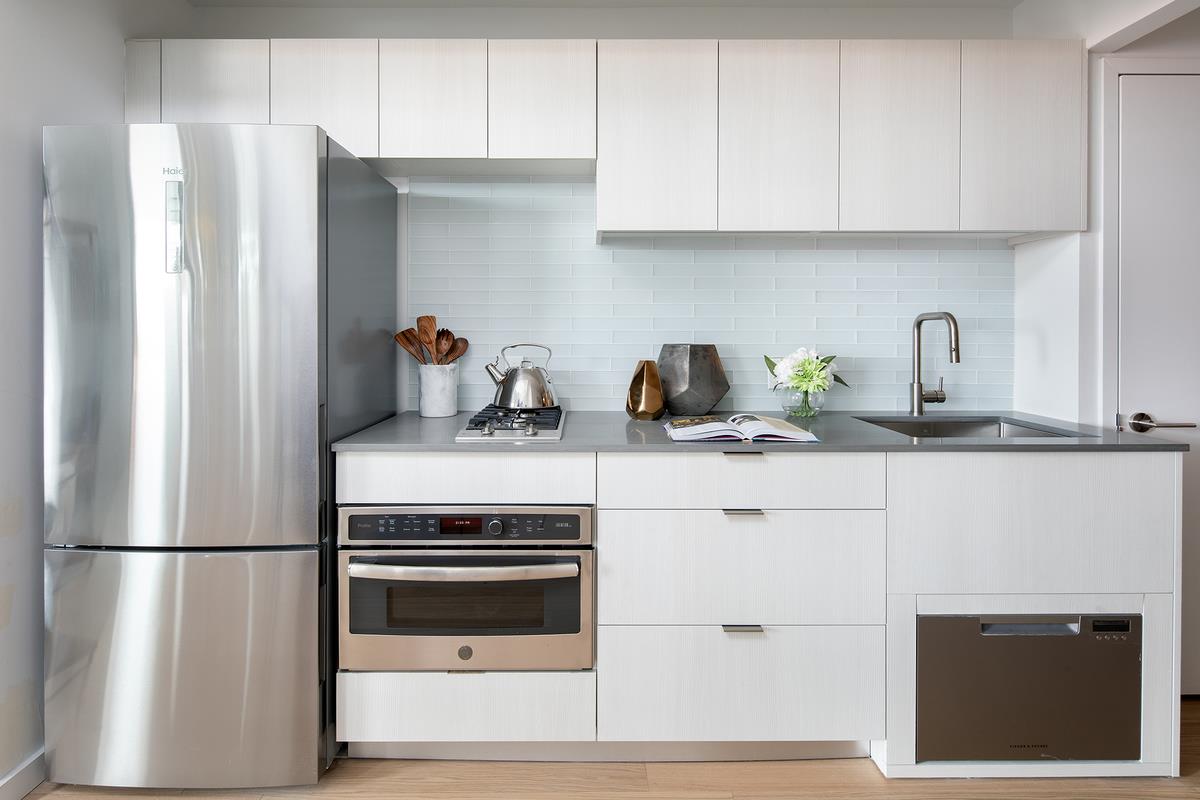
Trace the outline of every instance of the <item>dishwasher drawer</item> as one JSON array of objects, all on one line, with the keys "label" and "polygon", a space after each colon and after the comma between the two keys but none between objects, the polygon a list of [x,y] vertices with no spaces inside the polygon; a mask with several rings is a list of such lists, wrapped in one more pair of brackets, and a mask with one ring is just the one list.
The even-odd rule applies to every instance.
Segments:
[{"label": "dishwasher drawer", "polygon": [[1063,760],[1136,760],[1140,759],[1142,618],[1138,615],[1102,616],[919,616],[917,624],[917,676],[916,761]]}]

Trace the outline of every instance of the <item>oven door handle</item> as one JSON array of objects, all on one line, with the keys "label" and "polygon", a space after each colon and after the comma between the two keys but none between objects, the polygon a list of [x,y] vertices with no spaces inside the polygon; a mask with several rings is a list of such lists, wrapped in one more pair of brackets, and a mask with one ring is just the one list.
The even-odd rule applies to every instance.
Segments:
[{"label": "oven door handle", "polygon": [[348,577],[378,580],[432,582],[455,582],[528,581],[579,577],[580,568],[578,563],[559,563],[535,565],[492,567],[442,567],[387,565],[352,561],[348,566]]}]

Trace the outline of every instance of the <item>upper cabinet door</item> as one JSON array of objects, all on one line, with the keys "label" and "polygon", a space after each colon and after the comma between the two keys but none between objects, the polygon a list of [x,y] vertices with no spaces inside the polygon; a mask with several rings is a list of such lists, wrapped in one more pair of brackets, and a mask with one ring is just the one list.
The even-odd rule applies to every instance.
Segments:
[{"label": "upper cabinet door", "polygon": [[1029,231],[1082,230],[1085,225],[1084,215],[1086,111],[1084,89],[1086,61],[1082,42],[1073,40],[965,40],[962,44],[962,229],[969,230]]},{"label": "upper cabinet door", "polygon": [[380,156],[400,158],[487,158],[487,41],[482,39],[384,39],[379,42],[380,76]]},{"label": "upper cabinet door", "polygon": [[954,40],[844,40],[841,49],[840,229],[848,231],[943,231],[959,229],[959,147],[960,41]]},{"label": "upper cabinet door", "polygon": [[279,124],[313,124],[321,126],[330,136],[357,157],[378,157],[379,103],[379,74],[378,41],[373,39],[276,39],[271,41],[271,122]]},{"label": "upper cabinet door", "polygon": [[539,158],[594,159],[596,154],[596,40],[490,40],[488,44],[488,155],[492,158]]},{"label": "upper cabinet door", "polygon": [[718,223],[722,231],[836,231],[838,223],[839,42],[814,40],[794,41],[721,41],[719,47],[719,166]]},{"label": "upper cabinet door", "polygon": [[717,42],[713,40],[601,40],[598,55],[597,228],[603,231],[714,231],[717,224]]},{"label": "upper cabinet door", "polygon": [[270,41],[263,39],[167,39],[161,43],[162,73],[162,123],[268,123],[270,119]]}]

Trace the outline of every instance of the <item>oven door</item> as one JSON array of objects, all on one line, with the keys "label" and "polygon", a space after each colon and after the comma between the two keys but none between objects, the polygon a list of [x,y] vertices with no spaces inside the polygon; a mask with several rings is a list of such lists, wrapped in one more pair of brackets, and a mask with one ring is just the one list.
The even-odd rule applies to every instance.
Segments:
[{"label": "oven door", "polygon": [[552,670],[591,669],[594,663],[593,551],[587,550],[502,551],[460,550],[402,550],[340,551],[339,558],[340,669],[348,670]]}]

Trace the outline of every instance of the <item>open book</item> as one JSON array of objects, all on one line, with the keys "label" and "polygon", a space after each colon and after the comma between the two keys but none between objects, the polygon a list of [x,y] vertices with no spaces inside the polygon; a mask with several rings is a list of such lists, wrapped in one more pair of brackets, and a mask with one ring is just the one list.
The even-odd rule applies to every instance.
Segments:
[{"label": "open book", "polygon": [[819,439],[810,432],[780,419],[746,414],[737,414],[730,417],[727,421],[712,415],[707,416],[671,419],[663,425],[672,441],[775,441],[815,442]]}]

